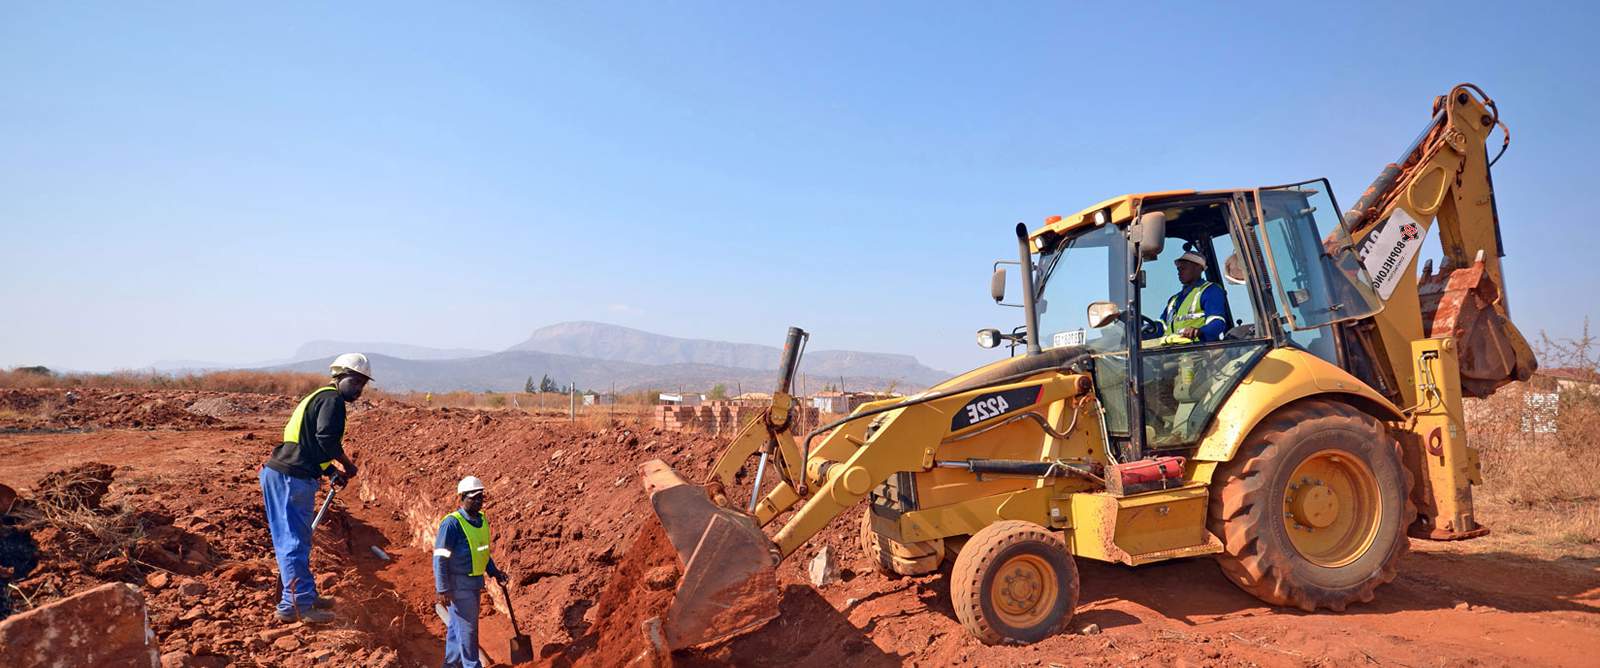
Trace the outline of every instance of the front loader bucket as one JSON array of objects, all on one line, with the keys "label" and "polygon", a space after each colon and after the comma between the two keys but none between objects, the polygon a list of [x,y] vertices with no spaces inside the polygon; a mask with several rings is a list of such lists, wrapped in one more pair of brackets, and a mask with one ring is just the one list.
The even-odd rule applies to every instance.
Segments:
[{"label": "front loader bucket", "polygon": [[686,483],[662,460],[650,460],[641,465],[641,476],[653,508],[684,569],[662,629],[668,650],[707,646],[758,628],[778,615],[778,591],[775,568],[778,561],[777,549],[749,515],[715,505],[703,488]]}]

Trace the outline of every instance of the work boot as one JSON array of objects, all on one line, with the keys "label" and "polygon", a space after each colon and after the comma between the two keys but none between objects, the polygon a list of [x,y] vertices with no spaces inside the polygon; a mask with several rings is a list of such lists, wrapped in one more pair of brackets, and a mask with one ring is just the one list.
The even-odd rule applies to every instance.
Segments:
[{"label": "work boot", "polygon": [[335,601],[333,598],[321,596],[317,596],[313,604],[313,608],[321,610],[330,610],[334,607]]},{"label": "work boot", "polygon": [[327,610],[313,608],[299,613],[289,613],[275,612],[275,617],[280,623],[289,624],[299,621],[311,624],[324,624],[332,622],[335,618],[334,614]]}]

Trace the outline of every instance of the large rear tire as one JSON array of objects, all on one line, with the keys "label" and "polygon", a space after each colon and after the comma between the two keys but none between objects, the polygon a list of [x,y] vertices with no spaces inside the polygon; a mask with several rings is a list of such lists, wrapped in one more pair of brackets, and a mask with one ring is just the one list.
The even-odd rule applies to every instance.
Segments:
[{"label": "large rear tire", "polygon": [[1034,643],[1055,634],[1072,618],[1078,600],[1079,582],[1074,562],[1064,543],[1054,532],[1032,522],[1009,520],[994,523],[973,535],[956,557],[951,584],[952,603],[958,620],[976,638],[987,645],[1007,642]]},{"label": "large rear tire", "polygon": [[878,571],[892,575],[922,575],[936,571],[945,555],[943,540],[926,541],[904,544],[879,534],[872,527],[871,516],[872,512],[869,507],[863,512],[860,523],[859,538],[861,550]]},{"label": "large rear tire", "polygon": [[1224,573],[1239,587],[1268,603],[1311,611],[1321,608],[1343,611],[1350,603],[1372,601],[1376,587],[1395,579],[1398,559],[1409,548],[1405,531],[1417,514],[1409,496],[1413,478],[1403,465],[1398,443],[1375,418],[1345,403],[1312,399],[1282,408],[1259,423],[1232,460],[1217,467],[1209,511],[1209,529],[1223,540],[1225,551],[1216,557]]}]

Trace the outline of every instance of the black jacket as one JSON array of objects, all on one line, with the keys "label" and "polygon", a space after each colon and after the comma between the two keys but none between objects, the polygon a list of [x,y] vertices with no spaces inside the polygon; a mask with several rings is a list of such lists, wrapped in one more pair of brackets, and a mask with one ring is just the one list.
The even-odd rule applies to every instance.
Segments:
[{"label": "black jacket", "polygon": [[325,473],[320,464],[343,456],[342,437],[345,429],[346,411],[345,402],[336,391],[318,393],[307,406],[301,424],[298,443],[284,442],[275,448],[266,466],[285,475],[301,478],[317,478]]}]

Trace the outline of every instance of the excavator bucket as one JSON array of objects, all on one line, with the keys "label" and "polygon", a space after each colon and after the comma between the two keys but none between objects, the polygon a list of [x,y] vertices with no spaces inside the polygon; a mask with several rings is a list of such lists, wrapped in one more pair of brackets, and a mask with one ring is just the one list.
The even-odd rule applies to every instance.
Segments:
[{"label": "excavator bucket", "polygon": [[778,615],[777,550],[750,515],[716,505],[703,487],[688,484],[661,460],[649,460],[641,466],[641,478],[656,514],[683,567],[674,598],[662,626],[662,636],[670,650],[708,646],[758,628]]}]

